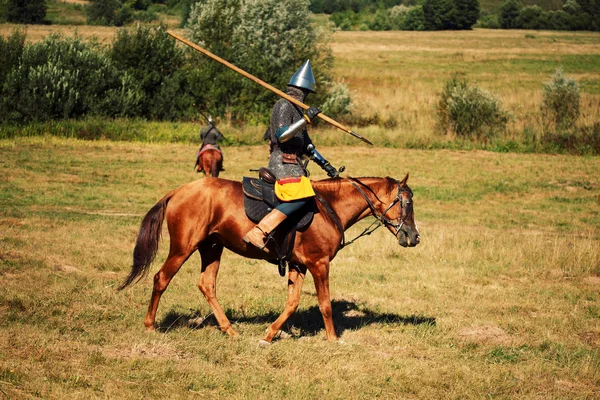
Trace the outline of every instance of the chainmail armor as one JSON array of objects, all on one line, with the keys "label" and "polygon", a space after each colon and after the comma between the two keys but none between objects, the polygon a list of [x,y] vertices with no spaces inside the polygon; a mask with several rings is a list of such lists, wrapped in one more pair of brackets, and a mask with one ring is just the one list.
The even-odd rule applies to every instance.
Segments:
[{"label": "chainmail armor", "polygon": [[217,142],[222,141],[223,137],[220,131],[213,125],[209,124],[210,125],[205,126],[201,129],[200,136],[200,140],[202,141],[202,145],[210,144],[217,145]]},{"label": "chainmail armor", "polygon": [[[295,105],[284,99],[279,99],[275,104],[272,111],[270,128],[268,131],[270,137],[271,149],[271,153],[268,166],[278,180],[287,177],[296,177],[305,176],[306,174],[299,162],[293,163],[284,163],[282,159],[283,153],[295,155],[297,160],[300,160],[306,153],[307,146],[312,143],[307,131],[306,127],[298,132],[289,140],[284,143],[280,143],[276,136],[276,132],[282,127],[289,126],[303,118],[301,109]],[[305,93],[299,88],[288,86],[287,90],[287,94],[300,101],[304,101]]]}]

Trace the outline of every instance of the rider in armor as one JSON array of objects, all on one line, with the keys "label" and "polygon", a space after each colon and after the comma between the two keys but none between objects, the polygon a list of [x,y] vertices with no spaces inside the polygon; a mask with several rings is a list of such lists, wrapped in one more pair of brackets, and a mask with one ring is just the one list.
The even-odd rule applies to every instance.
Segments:
[{"label": "rider in armor", "polygon": [[200,139],[202,143],[202,147],[208,144],[215,146],[219,148],[218,142],[222,141],[223,137],[222,133],[218,130],[214,124],[213,118],[209,114],[208,118],[208,124],[201,129],[200,135]]},{"label": "rider in armor", "polygon": [[[218,143],[222,141],[225,138],[215,125],[212,116],[209,115],[207,119],[207,125],[201,128],[200,135],[200,139],[202,143],[196,157],[196,162],[194,168],[197,172],[201,172],[203,170],[202,163],[200,159],[202,153],[207,150],[216,150],[220,152],[222,158],[222,151]],[[219,170],[222,171],[222,160],[219,164]],[[211,173],[208,170],[207,173]]]},{"label": "rider in armor", "polygon": [[[308,157],[314,161],[326,171],[329,177],[334,178],[339,176],[339,172],[316,150],[308,134],[306,127],[321,111],[315,107],[311,107],[305,112],[299,107],[283,98],[277,101],[272,110],[270,127],[267,132],[270,140],[270,149],[269,168],[276,178],[275,191],[278,198],[282,203],[265,216],[258,224],[243,237],[244,242],[249,243],[269,253],[265,246],[267,237],[278,225],[295,212],[301,209],[315,194],[301,161],[303,157]],[[303,103],[309,93],[315,93],[315,81],[309,59],[303,65],[291,78],[287,87],[287,94]]]}]

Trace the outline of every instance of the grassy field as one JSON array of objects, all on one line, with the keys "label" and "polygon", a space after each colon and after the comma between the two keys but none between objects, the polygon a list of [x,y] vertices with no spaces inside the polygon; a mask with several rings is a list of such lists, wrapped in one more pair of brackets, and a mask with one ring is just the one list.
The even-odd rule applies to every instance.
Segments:
[{"label": "grassy field", "polygon": [[[351,176],[402,176],[410,170],[416,216],[423,243],[412,249],[400,248],[389,233],[381,230],[341,251],[332,264],[331,287],[336,327],[344,343],[326,343],[311,278],[304,287],[299,310],[285,328],[291,337],[274,342],[270,348],[257,348],[265,329],[283,308],[286,294],[285,281],[269,263],[243,259],[226,251],[219,279],[218,297],[242,338],[233,341],[219,332],[210,316],[208,305],[196,287],[200,265],[198,256],[188,260],[163,297],[158,316],[161,331],[150,335],[142,327],[152,285],[151,276],[121,293],[114,290],[128,272],[139,222],[147,210],[169,190],[199,177],[192,172],[194,144],[148,144],[101,141],[92,142],[47,138],[0,140],[0,398],[265,398],[315,399],[416,398],[588,399],[600,397],[600,159],[589,157],[385,149],[344,146],[321,147],[322,152],[336,165],[344,163]],[[248,170],[266,164],[267,147],[226,147],[224,178],[239,180]],[[165,233],[152,274],[159,268],[169,246]],[[188,325],[199,316],[207,319],[199,328]],[[349,239],[363,227],[363,223],[347,234]],[[314,180],[325,177],[312,167]]]}]

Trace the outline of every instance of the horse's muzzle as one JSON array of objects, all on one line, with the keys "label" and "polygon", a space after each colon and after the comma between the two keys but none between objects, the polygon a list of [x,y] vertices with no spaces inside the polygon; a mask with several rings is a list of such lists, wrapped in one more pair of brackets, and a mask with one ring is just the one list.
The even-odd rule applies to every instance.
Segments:
[{"label": "horse's muzzle", "polygon": [[400,231],[399,233],[398,242],[402,247],[414,247],[420,243],[420,235],[417,233],[408,233],[404,231]]}]

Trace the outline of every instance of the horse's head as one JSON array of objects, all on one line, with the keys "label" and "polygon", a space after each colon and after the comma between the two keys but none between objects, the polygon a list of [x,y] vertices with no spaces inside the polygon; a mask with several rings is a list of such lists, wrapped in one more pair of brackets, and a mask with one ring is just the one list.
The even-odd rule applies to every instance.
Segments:
[{"label": "horse's head", "polygon": [[384,213],[385,220],[384,221],[385,226],[395,235],[400,245],[404,247],[413,247],[420,243],[420,236],[414,219],[413,204],[413,195],[412,191],[407,184],[409,173],[400,181],[396,181],[397,185],[397,193],[395,198],[388,206]]}]

